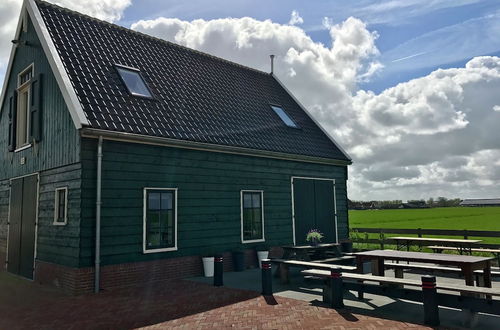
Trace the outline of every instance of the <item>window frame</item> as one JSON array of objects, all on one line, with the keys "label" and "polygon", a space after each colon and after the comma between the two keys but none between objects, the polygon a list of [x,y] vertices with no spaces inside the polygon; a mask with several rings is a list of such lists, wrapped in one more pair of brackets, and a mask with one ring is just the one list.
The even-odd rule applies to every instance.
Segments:
[{"label": "window frame", "polygon": [[[144,187],[143,190],[143,250],[143,254],[177,251],[178,249],[178,201],[178,188],[168,188],[148,187]],[[162,248],[154,249],[147,249],[146,239],[146,235],[147,211],[147,195],[148,191],[174,191],[174,228],[175,226],[174,235],[174,241],[175,243],[173,247]]]},{"label": "window frame", "polygon": [[[54,214],[53,225],[62,226],[63,226],[67,225],[68,219],[68,187],[66,186],[64,187],[59,187],[55,189],[54,208]],[[59,207],[59,194],[60,190],[65,192],[64,211],[64,221],[62,222],[58,221]]]},{"label": "window frame", "polygon": [[[17,93],[16,120],[15,126],[16,124],[15,147],[14,152],[18,152],[26,149],[32,146],[30,139],[31,118],[31,114],[32,90],[32,83],[34,79],[34,63],[32,63],[29,65],[18,74],[17,79],[17,85],[16,89]],[[19,115],[21,103],[21,95],[27,92],[26,111],[25,125],[26,133],[26,143],[19,145],[18,140],[18,133],[19,135],[18,125],[20,116]],[[30,79],[23,83],[21,83],[21,77],[31,70],[31,75]]]},{"label": "window frame", "polygon": [[[265,242],[265,235],[264,202],[264,190],[253,190],[245,189],[240,191],[240,215],[241,237],[241,242],[244,244],[250,243]],[[245,240],[244,237],[244,193],[260,193],[261,211],[261,216],[262,234],[262,238],[257,239]]]},{"label": "window frame", "polygon": [[[270,103],[269,105],[274,114],[282,121],[285,126],[293,129],[301,129],[300,125],[296,122],[284,108],[283,106],[276,104]],[[275,109],[276,108],[282,109],[280,110],[283,111],[283,112],[294,125],[295,126],[291,126],[287,124],[277,112]]]},{"label": "window frame", "polygon": [[[130,95],[135,97],[147,99],[151,100],[154,99],[154,95],[151,89],[144,78],[140,69],[123,65],[119,64],[114,64],[115,68],[116,71],[120,79]],[[132,92],[124,79],[121,74],[119,70],[119,69],[131,71],[137,73],[141,80],[144,85],[148,91],[150,95],[150,96],[142,94]]]}]

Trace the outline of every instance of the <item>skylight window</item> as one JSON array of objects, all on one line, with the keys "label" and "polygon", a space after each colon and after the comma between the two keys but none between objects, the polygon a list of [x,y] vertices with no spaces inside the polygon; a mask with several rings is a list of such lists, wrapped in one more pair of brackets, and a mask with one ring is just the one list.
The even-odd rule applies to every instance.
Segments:
[{"label": "skylight window", "polygon": [[288,127],[296,128],[300,128],[299,127],[289,116],[281,107],[277,106],[271,105],[271,107],[274,111],[280,118]]},{"label": "skylight window", "polygon": [[141,97],[152,98],[151,92],[146,85],[141,75],[139,70],[131,68],[127,68],[119,66],[115,66],[121,78],[128,90],[130,94]]}]

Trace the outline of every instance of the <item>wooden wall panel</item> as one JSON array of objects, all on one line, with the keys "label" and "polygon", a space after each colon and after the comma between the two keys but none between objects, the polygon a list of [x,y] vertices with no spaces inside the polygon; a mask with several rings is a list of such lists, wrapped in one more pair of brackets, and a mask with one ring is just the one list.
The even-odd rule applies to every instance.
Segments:
[{"label": "wooden wall panel", "polygon": [[[347,237],[347,215],[345,169],[341,167],[235,155],[110,141],[105,140],[103,148],[102,217],[102,264],[109,264],[141,261],[189,255],[201,255],[207,252],[207,245],[211,250],[228,251],[238,248],[256,246],[260,243],[242,244],[240,237],[240,189],[264,190],[266,245],[274,246],[292,243],[291,198],[291,176],[310,176],[336,179],[337,205],[339,216],[339,239]],[[178,187],[178,251],[149,254],[142,254],[143,192],[144,187]],[[97,141],[85,138],[82,142],[82,196],[82,209],[81,250],[82,265],[91,265],[93,260],[94,238],[96,157]]]},{"label": "wooden wall panel", "polygon": [[[22,45],[17,50],[13,64],[11,76],[6,78],[8,82],[6,96],[0,115],[0,180],[16,177],[70,164],[79,162],[80,154],[80,140],[79,133],[72,122],[70,114],[37,36],[30,21],[27,33],[21,33],[20,39],[28,41],[28,45]],[[32,63],[34,63],[34,77],[38,76],[39,72],[43,74],[42,140],[33,147],[17,152],[8,152],[8,100],[17,86],[17,75]],[[21,164],[21,158],[25,159],[25,164]]]}]

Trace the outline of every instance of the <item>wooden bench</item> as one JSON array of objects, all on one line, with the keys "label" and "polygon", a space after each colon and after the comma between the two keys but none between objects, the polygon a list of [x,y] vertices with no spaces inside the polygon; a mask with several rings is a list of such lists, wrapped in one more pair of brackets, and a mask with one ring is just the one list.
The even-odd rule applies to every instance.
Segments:
[{"label": "wooden bench", "polygon": [[[470,248],[471,252],[485,253],[489,253],[494,255],[497,259],[500,267],[500,249],[482,248]],[[443,246],[432,245],[427,247],[431,249],[436,253],[441,253],[441,252],[446,250],[457,251],[457,247]]]},{"label": "wooden bench", "polygon": [[[367,282],[375,282],[381,284],[393,284],[417,287],[421,287],[422,282],[418,280],[405,279],[373,275],[354,273],[342,273],[343,279]],[[500,297],[500,289],[496,288],[489,288],[473,286],[441,284],[437,283],[435,287],[439,290],[444,290],[457,292],[474,293],[486,294]],[[307,269],[300,272],[304,275],[314,276],[323,278],[330,277],[331,273],[330,271],[315,269]]]},{"label": "wooden bench", "polygon": [[396,263],[387,262],[383,264],[386,268],[395,270],[395,276],[398,278],[403,278],[403,270],[423,270],[430,273],[439,272],[447,273],[462,274],[462,270],[460,268],[452,267],[425,265],[414,264]]},{"label": "wooden bench", "polygon": [[356,259],[355,256],[341,256],[339,257],[335,257],[324,259],[318,260],[314,260],[310,262],[323,263],[328,263],[347,262],[352,262]]},{"label": "wooden bench", "polygon": [[[424,265],[415,264],[393,263],[388,262],[384,264],[385,268],[390,269],[394,269],[396,278],[404,278],[404,270],[421,270],[430,273],[435,273],[433,272],[442,273],[450,273],[464,277],[461,268],[440,266]],[[475,270],[474,272],[476,283],[479,287],[484,285],[483,274],[483,270]],[[491,273],[491,277],[500,277],[500,268],[492,268]]]},{"label": "wooden bench", "polygon": [[[323,281],[323,302],[334,308],[342,308],[344,290],[357,290],[359,299],[363,298],[363,292],[386,296],[396,299],[404,299],[424,303],[424,319],[432,325],[439,325],[439,306],[462,309],[463,321],[466,327],[472,327],[477,320],[477,312],[500,315],[500,300],[490,300],[494,297],[500,298],[500,289],[459,285],[446,285],[435,283],[436,291],[433,292],[425,289],[422,281],[354,273],[344,273],[340,276],[332,276],[331,271],[316,269],[301,270],[301,274]],[[374,282],[375,284],[369,284],[365,282]],[[449,291],[456,294],[445,293]],[[403,288],[407,285],[411,288]]]},{"label": "wooden bench", "polygon": [[[343,273],[342,276],[344,280],[352,280],[360,282],[375,282],[381,284],[392,284],[398,286],[405,285],[403,286],[418,287],[422,287],[422,282],[418,280],[405,279],[356,273]],[[436,289],[471,294],[481,294],[500,297],[500,289],[494,288],[489,288],[473,286],[457,285],[442,284],[436,283]],[[314,277],[321,279],[329,278],[331,274],[331,271],[319,269],[309,269],[301,271],[301,274]]]},{"label": "wooden bench", "polygon": [[327,271],[331,271],[333,269],[340,269],[347,272],[356,272],[356,267],[352,266],[340,265],[336,265],[324,263],[304,261],[295,260],[275,259],[271,259],[271,262],[279,265],[277,273],[281,279],[281,283],[286,284],[290,283],[289,272],[289,268],[302,268],[304,269],[309,268],[313,268]]}]

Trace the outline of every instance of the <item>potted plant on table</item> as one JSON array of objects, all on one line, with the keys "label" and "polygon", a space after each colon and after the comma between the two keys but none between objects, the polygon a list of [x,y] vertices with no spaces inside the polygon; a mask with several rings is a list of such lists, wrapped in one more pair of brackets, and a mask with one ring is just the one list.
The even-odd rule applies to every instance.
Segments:
[{"label": "potted plant on table", "polygon": [[312,246],[316,246],[320,244],[321,243],[321,239],[325,236],[317,229],[310,229],[306,236],[306,241],[311,243],[309,244]]}]

